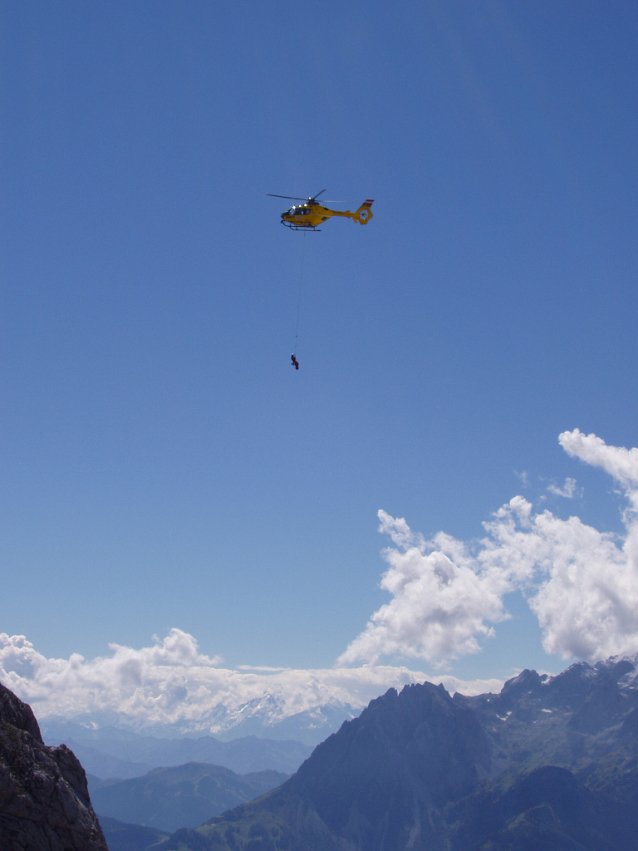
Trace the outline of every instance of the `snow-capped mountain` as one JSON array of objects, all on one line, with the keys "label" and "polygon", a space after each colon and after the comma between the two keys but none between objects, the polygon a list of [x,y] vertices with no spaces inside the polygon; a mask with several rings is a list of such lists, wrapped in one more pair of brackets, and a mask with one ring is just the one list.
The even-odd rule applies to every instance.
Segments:
[{"label": "snow-capped mountain", "polygon": [[350,706],[334,700],[291,715],[283,699],[266,694],[232,709],[221,703],[193,719],[184,719],[172,724],[141,724],[135,718],[113,711],[84,714],[70,718],[59,718],[52,716],[40,719],[43,729],[54,731],[56,736],[60,736],[65,725],[71,724],[73,728],[82,727],[87,731],[104,729],[119,730],[121,735],[138,734],[160,738],[188,738],[211,736],[225,742],[250,736],[281,741],[296,741],[312,747],[339,729],[343,722],[357,716],[359,712]]}]

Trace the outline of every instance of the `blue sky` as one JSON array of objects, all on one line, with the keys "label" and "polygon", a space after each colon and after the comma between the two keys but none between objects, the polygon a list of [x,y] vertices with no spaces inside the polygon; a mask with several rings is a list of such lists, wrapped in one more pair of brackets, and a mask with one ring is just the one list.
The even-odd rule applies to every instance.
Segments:
[{"label": "blue sky", "polygon": [[[2,472],[0,633],[23,635],[46,657],[107,655],[109,642],[140,649],[175,628],[195,637],[203,653],[236,665],[331,667],[390,596],[379,586],[388,538],[378,533],[380,509],[429,539],[441,530],[470,546],[494,512],[517,494],[560,519],[575,515],[598,530],[625,536],[618,481],[560,448],[558,435],[575,429],[600,436],[609,447],[635,447],[638,408],[636,351],[638,11],[630,2],[519,2],[293,3],[127,2],[4,3],[0,9],[2,297],[0,351]],[[513,618],[493,623],[495,638],[478,635],[481,653],[457,653],[447,669],[460,677],[505,677],[523,666],[561,670],[561,655],[543,651],[541,628],[516,585],[503,599]],[[279,226],[286,203],[265,194],[311,195],[326,187],[325,196],[351,209],[374,197],[374,218],[366,227],[338,218],[306,237]],[[436,660],[387,654],[387,661],[434,671]],[[301,369],[290,369],[304,252],[297,353]],[[569,498],[550,491],[564,490],[567,477],[577,480]]]}]

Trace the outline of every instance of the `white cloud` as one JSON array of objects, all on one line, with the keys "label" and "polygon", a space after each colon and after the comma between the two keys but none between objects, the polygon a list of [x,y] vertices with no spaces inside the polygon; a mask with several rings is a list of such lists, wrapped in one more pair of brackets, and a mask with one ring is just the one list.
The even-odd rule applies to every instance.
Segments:
[{"label": "white cloud", "polygon": [[[183,731],[220,732],[219,709],[226,719],[248,702],[271,696],[276,706],[275,721],[332,701],[337,701],[360,708],[389,688],[431,679],[425,673],[401,667],[373,666],[308,670],[250,668],[230,669],[221,667],[219,658],[202,655],[193,636],[173,628],[163,640],[155,638],[153,646],[138,649],[112,644],[111,655],[88,660],[75,653],[68,659],[50,659],[39,653],[25,637],[0,634],[0,680],[31,705],[38,718],[54,715],[72,717],[84,714],[115,713],[132,726],[171,725]],[[433,679],[450,689],[472,694],[501,689],[499,680],[463,682],[452,676]]]},{"label": "white cloud", "polygon": [[499,511],[486,527],[489,537],[483,541],[479,560],[505,572],[513,583],[527,592],[529,603],[543,631],[543,645],[547,652],[559,653],[566,658],[576,657],[593,661],[613,654],[638,651],[638,618],[630,612],[638,600],[638,576],[633,562],[610,534],[600,532],[574,517],[562,521],[549,511],[533,514],[531,504],[517,496]]},{"label": "white cloud", "polygon": [[390,592],[393,599],[374,613],[364,632],[356,638],[338,660],[338,664],[348,664],[361,659],[375,664],[382,655],[396,654],[409,657],[420,657],[437,664],[447,658],[480,650],[477,636],[492,636],[493,630],[485,622],[502,620],[505,615],[502,599],[509,586],[504,573],[489,567],[483,569],[462,543],[441,532],[430,541],[411,533],[404,519],[395,519],[380,510],[380,531],[389,534],[396,547],[384,550],[384,556],[390,567],[382,577],[381,587]]},{"label": "white cloud", "polygon": [[558,496],[571,499],[580,494],[576,485],[576,480],[572,478],[567,477],[562,488],[554,484],[550,484],[547,489],[551,494]]},{"label": "white cloud", "polygon": [[594,466],[600,467],[612,476],[616,481],[622,485],[633,504],[637,507],[638,491],[638,448],[627,449],[623,447],[608,446],[602,439],[593,434],[585,435],[577,429],[570,432],[563,432],[559,437],[559,442],[568,454]]},{"label": "white cloud", "polygon": [[[622,541],[585,524],[576,516],[564,521],[548,511],[534,514],[532,504],[517,495],[484,524],[488,536],[471,547],[440,532],[429,541],[411,532],[404,518],[396,520],[380,511],[381,531],[389,535],[394,545],[383,552],[389,566],[380,584],[393,598],[373,614],[364,631],[356,637],[338,661],[347,664],[362,660],[375,663],[382,657],[396,654],[426,659],[434,664],[480,650],[480,640],[494,635],[493,624],[505,619],[504,595],[516,589],[524,591],[542,629],[544,648],[550,652],[592,661],[614,654],[638,652],[638,525],[634,511],[625,512],[626,535]],[[638,450],[608,446],[599,438],[576,430],[559,435],[560,444],[572,456],[606,470],[622,487],[633,509],[638,508]],[[575,480],[568,478],[560,494],[571,497],[575,492]]]}]

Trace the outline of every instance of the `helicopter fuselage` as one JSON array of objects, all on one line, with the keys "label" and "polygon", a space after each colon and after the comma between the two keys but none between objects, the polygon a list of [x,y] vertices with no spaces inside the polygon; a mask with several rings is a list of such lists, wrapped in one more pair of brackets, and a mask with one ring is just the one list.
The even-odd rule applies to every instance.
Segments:
[{"label": "helicopter fuselage", "polygon": [[366,224],[372,216],[370,206],[374,201],[366,200],[357,211],[338,211],[327,208],[315,202],[311,202],[293,206],[288,210],[281,214],[281,223],[292,229],[309,229],[314,230],[329,218],[335,216],[351,218],[361,224]]}]

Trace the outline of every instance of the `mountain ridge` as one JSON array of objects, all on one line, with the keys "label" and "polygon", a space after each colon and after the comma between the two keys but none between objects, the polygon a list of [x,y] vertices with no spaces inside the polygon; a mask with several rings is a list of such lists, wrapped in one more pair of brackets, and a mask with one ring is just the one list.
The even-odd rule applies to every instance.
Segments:
[{"label": "mountain ridge", "polygon": [[322,743],[284,785],[260,798],[215,818],[190,833],[181,831],[162,844],[162,851],[193,848],[221,851],[474,851],[563,851],[638,851],[638,748],[638,670],[636,657],[591,664],[578,662],[554,677],[527,670],[506,682],[500,693],[474,696],[449,695],[443,687],[425,683],[388,691]]}]

